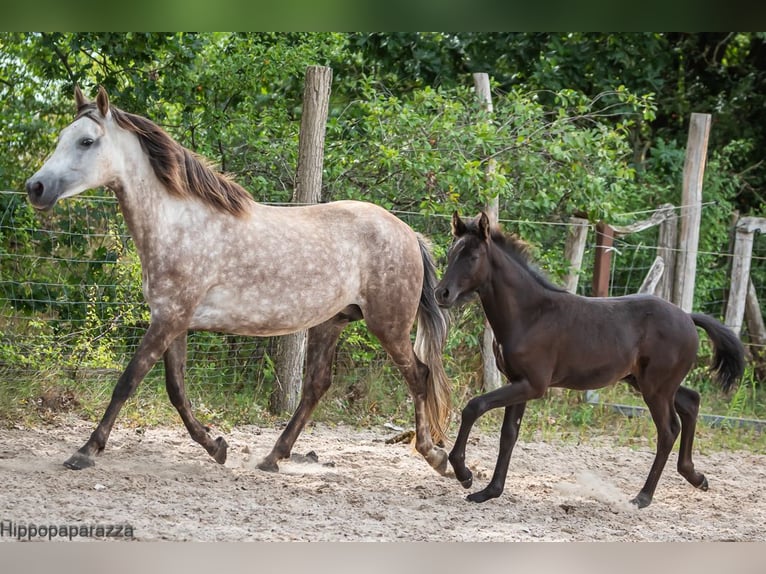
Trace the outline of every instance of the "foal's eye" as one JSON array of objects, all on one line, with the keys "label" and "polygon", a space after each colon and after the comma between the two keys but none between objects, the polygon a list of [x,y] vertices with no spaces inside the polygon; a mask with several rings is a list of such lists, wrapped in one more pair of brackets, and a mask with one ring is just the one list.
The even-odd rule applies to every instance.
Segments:
[{"label": "foal's eye", "polygon": [[91,138],[87,137],[81,139],[79,143],[83,147],[90,147],[94,142],[95,141]]}]

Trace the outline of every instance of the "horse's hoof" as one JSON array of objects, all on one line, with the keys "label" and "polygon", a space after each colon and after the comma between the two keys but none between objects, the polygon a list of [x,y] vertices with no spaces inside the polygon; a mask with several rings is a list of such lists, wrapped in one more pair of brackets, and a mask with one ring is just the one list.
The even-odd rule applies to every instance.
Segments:
[{"label": "horse's hoof", "polygon": [[227,453],[228,445],[223,437],[218,437],[215,442],[216,444],[216,449],[212,455],[215,461],[223,466],[227,458]]},{"label": "horse's hoof", "polygon": [[702,481],[697,487],[699,489],[703,491],[708,491],[709,487],[708,483],[707,478],[703,476],[703,480]]},{"label": "horse's hoof", "polygon": [[639,509],[647,507],[651,502],[651,498],[641,493],[630,501],[633,504]]},{"label": "horse's hoof", "polygon": [[438,453],[435,460],[428,460],[434,470],[442,476],[448,476],[448,457],[446,452],[441,449],[437,448],[433,449]]},{"label": "horse's hoof", "polygon": [[458,479],[463,488],[467,489],[471,487],[473,478],[470,474],[466,479],[462,480]]},{"label": "horse's hoof", "polygon": [[82,470],[86,468],[91,467],[95,465],[95,461],[89,456],[82,453],[78,451],[73,454],[70,458],[63,463],[64,467],[74,470]]},{"label": "horse's hoof", "polygon": [[276,462],[268,460],[269,459],[265,459],[257,464],[257,468],[263,471],[270,472],[278,472],[279,468]]}]

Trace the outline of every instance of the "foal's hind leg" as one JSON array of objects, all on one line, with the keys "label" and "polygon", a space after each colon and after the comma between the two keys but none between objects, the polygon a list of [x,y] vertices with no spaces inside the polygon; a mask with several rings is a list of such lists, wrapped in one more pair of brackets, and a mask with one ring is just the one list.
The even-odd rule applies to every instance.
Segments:
[{"label": "foal's hind leg", "polygon": [[503,491],[512,452],[517,439],[522,418],[526,407],[526,403],[519,403],[505,408],[505,412],[501,430],[499,453],[492,479],[486,488],[482,490],[467,496],[468,501],[480,503],[490,499],[499,497]]},{"label": "foal's hind leg", "polygon": [[184,379],[186,367],[187,335],[184,331],[168,348],[164,355],[166,388],[171,402],[176,408],[193,440],[202,445],[209,454],[220,464],[224,464],[227,456],[228,445],[222,436],[213,440],[208,433],[208,429],[199,422],[193,414],[190,402],[185,392]]},{"label": "foal's hind leg", "polygon": [[332,363],[339,336],[344,327],[351,321],[359,318],[361,313],[341,314],[325,322],[310,329],[308,333],[307,358],[307,370],[303,384],[301,397],[298,407],[268,455],[257,465],[260,470],[278,472],[278,461],[289,458],[294,444],[319,401],[328,389],[332,381]]},{"label": "foal's hind leg", "polygon": [[662,390],[649,397],[643,396],[648,406],[657,430],[657,446],[655,458],[644,486],[632,502],[640,508],[648,506],[651,502],[657,485],[674,443],[680,431],[680,426],[673,402],[673,397],[669,396],[673,385],[662,385]]},{"label": "foal's hind leg", "polygon": [[692,459],[692,450],[700,401],[700,394],[693,390],[680,385],[675,398],[675,406],[681,420],[681,435],[677,471],[692,485],[702,490],[708,490],[708,483],[704,474],[695,471]]}]

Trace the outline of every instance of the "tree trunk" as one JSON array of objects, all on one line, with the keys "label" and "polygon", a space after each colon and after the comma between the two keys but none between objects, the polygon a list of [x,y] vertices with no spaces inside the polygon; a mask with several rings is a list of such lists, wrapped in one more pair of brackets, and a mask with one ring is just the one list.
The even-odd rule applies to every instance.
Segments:
[{"label": "tree trunk", "polygon": [[[303,101],[303,110],[299,140],[299,151],[295,185],[292,202],[296,204],[309,204],[318,203],[321,199],[324,142],[332,78],[332,68],[311,65],[306,72]],[[275,366],[277,383],[271,398],[270,405],[273,413],[294,412],[298,405],[303,378],[307,341],[307,331],[301,331],[278,338]]]}]

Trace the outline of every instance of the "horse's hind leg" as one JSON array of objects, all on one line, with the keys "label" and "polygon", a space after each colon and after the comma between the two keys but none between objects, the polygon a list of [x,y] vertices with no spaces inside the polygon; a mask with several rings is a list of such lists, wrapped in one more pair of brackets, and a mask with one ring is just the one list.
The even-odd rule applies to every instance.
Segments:
[{"label": "horse's hind leg", "polygon": [[657,485],[674,443],[680,431],[680,424],[674,406],[672,396],[668,396],[674,386],[669,383],[663,386],[662,390],[648,397],[644,394],[644,399],[649,409],[657,430],[657,446],[655,458],[644,486],[632,502],[640,508],[648,506],[651,502]]},{"label": "horse's hind leg", "polygon": [[222,436],[213,440],[208,433],[208,429],[199,422],[193,414],[190,402],[185,392],[184,377],[186,368],[187,334],[185,332],[171,343],[164,355],[166,389],[171,402],[177,410],[187,429],[192,439],[204,447],[207,452],[220,464],[225,464],[228,445]]},{"label": "horse's hind leg", "polygon": [[[415,415],[415,448],[437,472],[443,475],[447,472],[448,459],[446,451],[434,444],[426,410],[426,403],[427,383],[429,372],[428,366],[418,359],[414,352],[409,336],[409,329],[398,331],[381,331],[368,318],[368,326],[373,334],[377,337],[402,374],[407,384],[413,400]],[[393,333],[400,333],[396,337]]]},{"label": "horse's hind leg", "polygon": [[518,436],[520,426],[526,406],[525,402],[512,405],[505,408],[504,420],[502,424],[499,451],[498,457],[492,479],[486,488],[482,490],[467,496],[467,500],[480,503],[490,499],[499,497],[503,492],[511,455]]},{"label": "horse's hind leg", "polygon": [[692,485],[702,490],[708,490],[708,483],[704,474],[695,471],[692,459],[692,450],[700,401],[700,394],[693,390],[680,385],[675,398],[675,406],[681,420],[681,435],[677,471]]},{"label": "horse's hind leg", "polygon": [[260,470],[278,472],[278,461],[289,458],[294,444],[319,401],[328,389],[332,381],[332,362],[340,333],[349,322],[361,318],[361,312],[357,309],[352,312],[340,314],[325,322],[310,329],[308,333],[307,356],[306,362],[307,368],[299,404],[295,412],[269,454],[256,465]]}]

